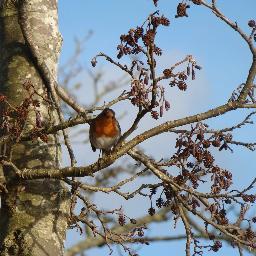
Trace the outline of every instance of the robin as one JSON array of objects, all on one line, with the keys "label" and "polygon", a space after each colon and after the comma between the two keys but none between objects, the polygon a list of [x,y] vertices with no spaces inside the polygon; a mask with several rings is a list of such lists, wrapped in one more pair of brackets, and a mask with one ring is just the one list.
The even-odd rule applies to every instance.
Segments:
[{"label": "robin", "polygon": [[112,149],[110,148],[115,145],[120,137],[121,133],[121,129],[119,124],[115,117],[115,113],[112,109],[106,108],[95,118],[93,119],[92,120],[90,124],[89,137],[92,149],[95,153],[96,149],[100,149],[104,152],[108,152]]}]

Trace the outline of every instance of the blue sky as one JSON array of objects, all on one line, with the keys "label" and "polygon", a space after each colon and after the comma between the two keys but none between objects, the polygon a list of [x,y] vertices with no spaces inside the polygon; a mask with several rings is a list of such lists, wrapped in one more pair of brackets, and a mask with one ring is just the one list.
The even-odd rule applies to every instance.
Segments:
[{"label": "blue sky", "polygon": [[[182,58],[188,54],[192,54],[203,68],[198,74],[198,78],[185,93],[173,90],[169,95],[173,107],[160,122],[205,110],[223,103],[229,98],[232,91],[240,84],[245,81],[251,59],[249,49],[237,34],[204,8],[192,5],[188,12],[190,17],[181,19],[174,18],[178,1],[174,0],[159,0],[159,11],[170,19],[171,23],[170,27],[159,30],[159,45],[164,51],[164,55],[160,62],[160,66],[167,66]],[[99,52],[104,52],[111,56],[116,56],[116,47],[119,42],[120,34],[125,33],[132,27],[139,25],[144,21],[148,14],[156,10],[151,0],[110,0],[106,1],[98,0],[79,0],[73,1],[59,0],[59,23],[64,42],[60,60],[60,64],[64,63],[73,52],[74,44],[74,37],[82,38],[89,30],[93,30],[93,35],[86,45],[84,54],[80,60],[84,67],[91,69],[90,59]],[[255,176],[252,167],[252,162],[255,158],[256,154],[243,149],[238,149],[233,153],[217,154],[216,158],[220,164],[233,172],[234,176],[234,183],[242,186],[249,183],[250,179]],[[220,9],[231,19],[236,21],[249,34],[248,19],[255,19],[256,1],[252,0],[221,0],[219,5]],[[139,251],[141,256],[162,255],[168,255],[171,250],[177,255],[185,255],[184,248],[184,242],[172,244],[165,242],[146,246]],[[208,123],[216,128],[234,124],[237,120],[241,121],[248,111],[242,110],[235,113],[231,113]],[[256,141],[255,126],[236,132],[236,136],[244,141]],[[118,70],[101,60],[100,66],[105,70],[106,80],[114,80],[120,74]],[[154,143],[159,142],[159,148],[167,142],[163,136],[145,143],[145,148],[150,152]],[[84,86],[78,99],[83,103],[83,95],[88,93],[88,76],[82,73],[81,78]],[[220,252],[212,255],[239,255],[237,251],[230,248],[224,247]],[[108,251],[104,249],[88,251],[88,256],[107,255]],[[81,152],[81,146],[76,146],[79,164],[84,164],[85,160]],[[74,232],[68,235],[68,245],[72,244],[79,238]],[[144,125],[138,132],[151,125],[158,123],[146,119]],[[167,231],[166,226],[160,225],[153,230],[158,233]],[[125,119],[120,125],[125,128],[129,126],[129,119]],[[168,224],[171,234],[175,233],[171,224]],[[131,209],[135,208],[133,203]]]}]

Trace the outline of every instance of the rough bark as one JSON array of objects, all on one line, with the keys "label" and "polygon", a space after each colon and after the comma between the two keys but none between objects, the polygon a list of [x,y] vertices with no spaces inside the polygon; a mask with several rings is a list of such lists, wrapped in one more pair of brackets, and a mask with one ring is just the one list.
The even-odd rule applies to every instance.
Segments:
[{"label": "rough bark", "polygon": [[[62,182],[47,179],[31,181],[13,181],[10,169],[4,167],[3,171],[7,184],[8,193],[2,195],[2,202],[0,214],[0,255],[63,255],[63,250],[68,217],[69,201],[69,195]],[[37,92],[47,98],[46,89],[40,75],[34,65],[28,47],[25,43],[18,19],[18,1],[8,0],[0,0],[0,93],[6,95],[11,103],[17,106],[21,103],[26,95],[23,85],[25,81],[30,80],[36,88]],[[31,33],[39,51],[55,78],[57,71],[57,63],[61,42],[61,38],[58,29],[57,0],[28,0],[26,10],[31,29]],[[57,136],[50,135],[46,144],[39,139],[32,141],[17,143],[9,150],[6,156],[20,168],[58,168],[60,160],[60,148]],[[41,103],[40,110],[44,123],[53,124],[56,119],[56,111],[39,97],[37,98]],[[32,111],[25,123],[24,134],[35,126],[35,115]]]}]

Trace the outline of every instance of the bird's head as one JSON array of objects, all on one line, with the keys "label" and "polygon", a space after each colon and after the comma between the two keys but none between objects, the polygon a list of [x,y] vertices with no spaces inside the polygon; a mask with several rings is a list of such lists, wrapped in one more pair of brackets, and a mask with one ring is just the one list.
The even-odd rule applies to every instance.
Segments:
[{"label": "bird's head", "polygon": [[103,116],[109,119],[113,119],[115,117],[115,113],[112,109],[108,108],[107,108],[103,110],[102,113]]}]

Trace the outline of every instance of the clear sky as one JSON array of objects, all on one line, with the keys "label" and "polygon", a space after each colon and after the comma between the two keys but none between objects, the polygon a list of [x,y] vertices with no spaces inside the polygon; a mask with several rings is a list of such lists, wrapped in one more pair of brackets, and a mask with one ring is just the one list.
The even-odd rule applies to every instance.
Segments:
[{"label": "clear sky", "polygon": [[[203,68],[198,74],[198,78],[185,93],[173,90],[169,96],[173,107],[169,112],[160,122],[205,110],[223,103],[229,98],[232,90],[245,81],[251,59],[249,49],[237,34],[214,16],[206,9],[192,4],[188,12],[190,17],[179,19],[174,18],[178,1],[174,0],[159,0],[159,11],[170,19],[171,23],[170,27],[161,30],[158,35],[159,39],[159,46],[165,51],[159,65],[167,67],[188,54],[192,54]],[[141,24],[150,13],[156,10],[151,0],[110,0],[106,1],[98,0],[75,0],[77,1],[59,0],[59,24],[64,40],[60,63],[64,63],[72,53],[74,48],[74,37],[82,38],[89,30],[93,30],[93,36],[86,44],[85,51],[81,59],[83,66],[91,69],[91,58],[99,52],[104,52],[111,56],[116,56],[116,47],[119,42],[120,34],[126,33],[129,29]],[[252,167],[252,162],[255,161],[256,154],[243,149],[236,149],[235,153],[217,154],[216,158],[220,164],[233,172],[234,176],[234,183],[240,186],[246,185],[255,175],[255,171]],[[249,34],[248,20],[256,18],[256,0],[219,0],[219,7],[229,18],[237,22]],[[185,255],[185,242],[170,244],[163,242],[144,247],[139,250],[140,256],[163,255]],[[222,118],[207,122],[216,128],[231,125],[238,120],[242,120],[248,111],[242,110],[235,114],[231,113]],[[256,141],[255,126],[246,128],[235,135],[245,141]],[[103,61],[99,64],[104,69],[107,80],[114,80],[121,73]],[[85,104],[88,93],[88,75],[80,76],[84,86],[78,99]],[[219,253],[207,253],[204,255],[239,255],[237,250],[225,246]],[[170,234],[175,234],[171,224],[165,224],[154,228],[151,234],[170,231]],[[108,255],[107,249],[89,251],[86,256]],[[156,141],[166,143],[163,136],[145,144],[148,152]],[[68,235],[68,245],[75,243],[79,236],[73,232]],[[84,157],[79,146],[77,146],[79,164],[85,164]],[[129,126],[129,120],[125,119],[121,124],[122,128]],[[146,120],[145,126],[152,125],[152,120]],[[119,255],[114,252],[113,256]],[[131,209],[135,208],[133,203]]]}]

